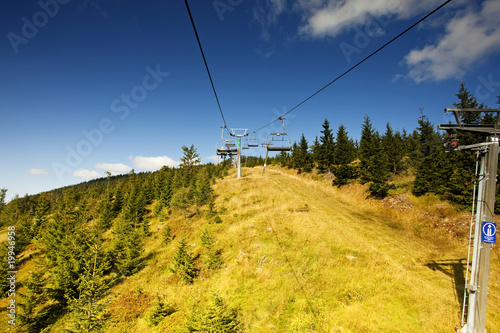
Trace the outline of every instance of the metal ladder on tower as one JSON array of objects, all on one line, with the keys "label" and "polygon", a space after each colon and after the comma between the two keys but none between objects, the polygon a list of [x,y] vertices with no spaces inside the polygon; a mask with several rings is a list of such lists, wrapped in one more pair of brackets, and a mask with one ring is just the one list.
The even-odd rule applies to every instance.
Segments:
[{"label": "metal ladder on tower", "polygon": [[482,190],[482,186],[478,186],[478,182],[482,181],[484,176],[484,170],[479,171],[480,150],[476,149],[476,165],[474,177],[473,202],[471,214],[468,250],[466,268],[466,272],[464,290],[462,310],[461,327],[465,325],[468,316],[469,304],[469,294],[477,292],[472,274],[475,274],[475,268],[472,266],[475,261],[474,254],[475,238],[481,236],[475,235],[475,224],[480,223],[481,217],[478,216],[479,208],[476,212],[476,198],[478,191]]}]

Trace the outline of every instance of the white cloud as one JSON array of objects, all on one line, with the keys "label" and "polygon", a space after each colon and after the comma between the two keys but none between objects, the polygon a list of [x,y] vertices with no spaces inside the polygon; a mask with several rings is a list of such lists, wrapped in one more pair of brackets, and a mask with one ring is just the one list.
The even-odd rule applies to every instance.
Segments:
[{"label": "white cloud", "polygon": [[28,173],[34,175],[47,175],[50,173],[46,171],[44,171],[46,170],[33,168],[28,170]]},{"label": "white cloud", "polygon": [[218,159],[218,155],[210,155],[212,156],[208,156],[207,159],[210,160],[217,162],[218,162],[219,158]]},{"label": "white cloud", "polygon": [[445,33],[434,45],[427,45],[421,49],[414,49],[403,59],[409,68],[408,77],[416,82],[429,81],[438,81],[450,78],[460,78],[473,63],[480,61],[492,53],[500,51],[500,26],[497,21],[500,16],[500,2],[496,0],[486,0],[479,11],[471,8],[459,14],[447,23]]},{"label": "white cloud", "polygon": [[73,175],[80,178],[85,179],[92,179],[101,177],[101,175],[96,171],[84,169],[78,169],[73,172]]},{"label": "white cloud", "polygon": [[265,4],[263,5],[259,2],[254,8],[253,16],[253,20],[260,26],[262,31],[260,36],[266,41],[270,41],[270,36],[269,27],[276,24],[278,18],[284,11],[286,7],[286,0],[265,0]]},{"label": "white cloud", "polygon": [[141,156],[137,156],[130,159],[136,168],[152,171],[161,169],[162,166],[175,167],[181,164],[166,156],[145,157]]},{"label": "white cloud", "polygon": [[132,168],[124,164],[120,163],[114,163],[116,164],[110,163],[99,163],[95,164],[96,168],[114,173],[114,174],[119,173],[128,173]]},{"label": "white cloud", "polygon": [[[405,19],[419,14],[425,11],[432,9],[442,2],[439,0],[411,0],[407,1],[399,0],[351,0],[347,1],[329,0],[316,0],[312,1],[298,0],[297,7],[304,12],[305,24],[299,28],[299,33],[305,36],[320,38],[327,36],[337,37],[340,33],[362,24],[364,25],[372,21],[377,21],[383,24],[388,23],[388,18],[394,16],[398,19]],[[381,30],[377,33],[381,34]]]}]

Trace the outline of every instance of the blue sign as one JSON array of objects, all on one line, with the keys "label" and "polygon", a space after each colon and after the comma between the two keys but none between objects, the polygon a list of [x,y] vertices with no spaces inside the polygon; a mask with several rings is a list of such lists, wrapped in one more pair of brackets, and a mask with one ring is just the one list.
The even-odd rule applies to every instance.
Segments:
[{"label": "blue sign", "polygon": [[497,229],[496,227],[496,223],[490,222],[483,222],[482,227],[482,242],[487,243],[496,243],[496,233]]}]

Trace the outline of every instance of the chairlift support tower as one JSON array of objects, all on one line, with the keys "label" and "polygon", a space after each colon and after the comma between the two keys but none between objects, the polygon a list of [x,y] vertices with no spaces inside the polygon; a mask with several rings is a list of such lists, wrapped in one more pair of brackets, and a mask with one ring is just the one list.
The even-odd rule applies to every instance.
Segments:
[{"label": "chairlift support tower", "polygon": [[237,178],[241,178],[241,138],[246,136],[248,135],[247,131],[249,130],[247,129],[231,129],[231,131],[230,135],[236,137],[237,137],[237,164],[238,171],[237,172]]},{"label": "chairlift support tower", "polygon": [[[450,150],[461,150],[472,149],[477,151],[481,158],[480,177],[477,193],[476,219],[473,238],[474,242],[470,278],[466,278],[465,293],[461,328],[456,331],[462,333],[486,333],[486,315],[490,262],[492,243],[482,242],[482,221],[493,222],[498,164],[500,124],[500,109],[469,109],[445,108],[445,114],[452,112],[455,117],[456,124],[444,124],[438,125],[438,129],[445,130],[451,135],[451,140],[444,146]],[[491,112],[497,114],[495,124],[463,124],[460,117],[463,112]],[[456,131],[462,131],[486,134],[487,138],[485,142],[461,147],[456,137]],[[467,319],[464,323],[466,303],[467,305]]]}]

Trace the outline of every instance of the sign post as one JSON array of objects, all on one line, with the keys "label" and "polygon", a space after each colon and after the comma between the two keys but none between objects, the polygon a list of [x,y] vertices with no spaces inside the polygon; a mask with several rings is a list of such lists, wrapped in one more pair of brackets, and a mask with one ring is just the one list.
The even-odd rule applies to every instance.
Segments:
[{"label": "sign post", "polygon": [[496,223],[490,222],[483,222],[482,227],[482,242],[485,243],[496,243],[496,232],[497,228]]}]

